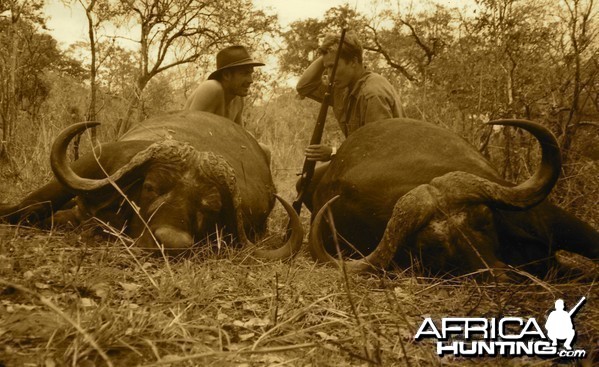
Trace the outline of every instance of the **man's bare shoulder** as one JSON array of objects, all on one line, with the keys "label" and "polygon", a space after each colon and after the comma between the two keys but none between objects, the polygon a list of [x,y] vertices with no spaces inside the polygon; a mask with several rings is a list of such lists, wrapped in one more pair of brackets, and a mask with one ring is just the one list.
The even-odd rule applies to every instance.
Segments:
[{"label": "man's bare shoulder", "polygon": [[185,109],[205,111],[217,114],[224,115],[224,90],[220,82],[213,80],[207,80],[200,83],[193,92],[186,103]]},{"label": "man's bare shoulder", "polygon": [[196,93],[207,93],[224,94],[224,90],[220,82],[216,80],[207,80],[202,82],[198,85],[194,91],[194,95]]}]

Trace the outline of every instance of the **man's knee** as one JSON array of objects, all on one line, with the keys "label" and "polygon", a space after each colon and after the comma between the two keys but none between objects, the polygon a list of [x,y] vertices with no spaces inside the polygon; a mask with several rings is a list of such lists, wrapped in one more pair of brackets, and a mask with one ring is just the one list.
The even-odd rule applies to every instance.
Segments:
[{"label": "man's knee", "polygon": [[311,180],[309,184],[305,185],[303,175],[296,183],[296,190],[298,193],[303,190],[303,201],[307,208],[312,212],[312,203],[313,195],[315,191],[317,186],[321,180],[329,165],[328,163],[325,163],[315,168],[314,173]]},{"label": "man's knee", "polygon": [[296,185],[296,190],[298,193],[302,192],[302,201],[311,213],[312,211],[312,200],[314,185],[314,181],[310,182],[310,184],[306,186],[304,183],[304,179],[305,178],[301,177],[297,180]]}]

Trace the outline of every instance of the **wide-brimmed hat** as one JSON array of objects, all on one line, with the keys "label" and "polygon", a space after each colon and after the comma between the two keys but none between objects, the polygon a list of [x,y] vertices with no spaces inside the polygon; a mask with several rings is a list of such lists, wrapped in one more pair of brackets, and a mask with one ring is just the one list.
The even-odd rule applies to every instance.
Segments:
[{"label": "wide-brimmed hat", "polygon": [[208,79],[215,79],[216,75],[223,70],[226,69],[239,66],[264,66],[264,63],[253,60],[248,52],[244,46],[237,45],[233,46],[230,46],[218,52],[216,59],[217,70],[211,73],[208,77]]}]

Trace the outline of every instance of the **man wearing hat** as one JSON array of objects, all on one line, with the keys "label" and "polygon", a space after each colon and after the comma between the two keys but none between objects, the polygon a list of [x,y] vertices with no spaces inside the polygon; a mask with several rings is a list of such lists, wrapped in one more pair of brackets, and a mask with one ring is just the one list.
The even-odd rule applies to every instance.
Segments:
[{"label": "man wearing hat", "polygon": [[255,66],[264,66],[264,63],[258,62],[252,59],[244,46],[236,45],[225,48],[217,53],[217,69],[209,75],[207,80],[199,84],[186,102],[185,109],[203,111],[209,112],[226,117],[242,126],[242,114],[244,105],[243,98],[248,95],[250,86],[253,82],[253,72]]},{"label": "man wearing hat", "polygon": [[[335,78],[335,86],[330,104],[344,136],[347,137],[360,127],[371,122],[391,118],[402,117],[403,113],[398,96],[392,85],[383,76],[367,70],[363,63],[363,48],[355,32],[348,31],[346,35],[339,54],[339,58]],[[319,49],[320,56],[314,60],[301,76],[297,84],[296,89],[301,98],[307,97],[322,103],[334,63],[340,39],[340,35],[328,34],[324,38]],[[311,209],[311,200],[313,191],[324,174],[336,153],[336,147],[332,147],[325,144],[314,144],[308,146],[304,153],[307,159],[324,163],[316,167],[311,182],[305,190],[304,198],[306,206]],[[299,192],[302,183],[300,178],[296,185]]]}]

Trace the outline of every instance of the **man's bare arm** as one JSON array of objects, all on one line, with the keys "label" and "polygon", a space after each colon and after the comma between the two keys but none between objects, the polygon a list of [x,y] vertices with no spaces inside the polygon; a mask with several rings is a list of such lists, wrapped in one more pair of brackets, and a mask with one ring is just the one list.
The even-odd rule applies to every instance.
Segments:
[{"label": "man's bare arm", "polygon": [[235,98],[235,99],[239,100],[238,102],[238,106],[239,106],[235,117],[234,120],[234,122],[244,127],[242,119],[242,115],[244,106],[244,99],[239,97]]}]

